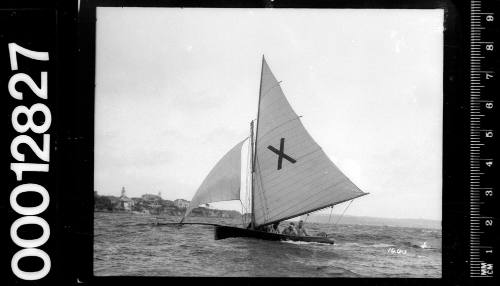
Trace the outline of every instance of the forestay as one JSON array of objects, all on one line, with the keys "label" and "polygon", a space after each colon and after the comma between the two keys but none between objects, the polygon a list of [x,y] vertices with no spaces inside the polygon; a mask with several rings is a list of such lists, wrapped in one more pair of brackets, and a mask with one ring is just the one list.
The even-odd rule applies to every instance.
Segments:
[{"label": "forestay", "polygon": [[254,191],[254,217],[256,226],[270,223],[293,217],[358,197],[366,194],[357,187],[341,172],[309,134],[288,102],[281,88],[264,59],[263,58],[262,69],[258,121],[256,136],[255,180]]},{"label": "forestay", "polygon": [[233,200],[240,200],[241,170],[241,151],[243,143],[248,139],[245,139],[232,148],[229,152],[225,154],[210,172],[204,180],[193,197],[187,210],[181,222],[189,215],[192,210],[202,204],[213,202]]}]

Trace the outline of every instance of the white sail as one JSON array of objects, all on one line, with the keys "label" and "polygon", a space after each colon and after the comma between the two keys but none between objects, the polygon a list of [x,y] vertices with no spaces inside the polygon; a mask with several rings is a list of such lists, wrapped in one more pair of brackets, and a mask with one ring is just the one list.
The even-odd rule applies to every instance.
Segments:
[{"label": "white sail", "polygon": [[256,135],[256,149],[253,204],[254,208],[254,221],[256,226],[286,219],[346,201],[366,194],[359,189],[336,167],[317,143],[313,140],[288,102],[281,88],[264,59],[263,58],[257,130]]},{"label": "white sail", "polygon": [[202,204],[213,202],[233,200],[240,200],[241,168],[241,151],[243,143],[248,139],[245,139],[232,148],[229,152],[225,154],[210,172],[200,186],[192,199],[181,222],[187,217],[192,210]]}]

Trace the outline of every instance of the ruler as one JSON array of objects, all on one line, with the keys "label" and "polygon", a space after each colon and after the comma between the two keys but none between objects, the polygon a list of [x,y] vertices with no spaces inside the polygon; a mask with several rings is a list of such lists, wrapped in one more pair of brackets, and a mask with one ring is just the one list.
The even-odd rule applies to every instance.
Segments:
[{"label": "ruler", "polygon": [[498,31],[496,22],[500,21],[500,15],[495,14],[495,1],[481,0],[471,0],[470,13],[470,111],[469,115],[470,123],[469,155],[470,159],[469,173],[470,193],[469,204],[470,208],[469,219],[469,277],[493,278],[494,272],[495,238],[494,234],[497,223],[493,213],[495,209],[495,198],[498,194],[493,182],[496,170],[495,151],[494,145],[498,134],[494,124],[495,111],[498,107],[494,93],[498,84],[498,75],[496,68],[497,51],[500,47],[495,42],[495,35]]}]

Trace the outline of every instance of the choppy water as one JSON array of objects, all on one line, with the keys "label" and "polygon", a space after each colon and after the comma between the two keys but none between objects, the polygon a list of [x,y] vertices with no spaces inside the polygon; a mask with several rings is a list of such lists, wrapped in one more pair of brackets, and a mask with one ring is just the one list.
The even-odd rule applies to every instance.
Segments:
[{"label": "choppy water", "polygon": [[[329,234],[335,241],[335,245],[298,242],[285,242],[269,241],[247,238],[232,238],[221,240],[213,240],[213,226],[189,225],[178,227],[153,225],[154,217],[127,213],[95,213],[94,226],[94,275],[99,276],[280,276],[294,277],[301,276],[312,277],[441,277],[441,230],[381,226],[335,225],[308,223],[307,228],[310,234],[323,231]],[[193,218],[193,220],[230,225],[241,224],[242,221],[204,218]],[[178,218],[161,217],[159,222],[178,221]],[[391,247],[395,252],[391,254]]]}]

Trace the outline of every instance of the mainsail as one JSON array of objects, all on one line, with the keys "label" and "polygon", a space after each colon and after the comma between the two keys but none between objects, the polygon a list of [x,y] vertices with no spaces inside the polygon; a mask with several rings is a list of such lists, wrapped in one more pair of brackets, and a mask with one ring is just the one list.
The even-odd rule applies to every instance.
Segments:
[{"label": "mainsail", "polygon": [[181,222],[189,215],[192,210],[202,204],[213,202],[233,200],[240,200],[241,168],[241,151],[243,143],[248,139],[245,139],[232,148],[229,152],[225,154],[210,172],[198,189],[190,203]]},{"label": "mainsail", "polygon": [[263,57],[261,83],[257,124],[255,156],[254,162],[255,166],[253,202],[253,214],[255,226],[268,224],[297,216],[359,197],[368,194],[363,192],[351,182],[327,156],[318,144],[313,140],[288,102],[278,82],[275,78]]},{"label": "mainsail", "polygon": [[[252,225],[255,227],[295,217],[344,202],[367,194],[361,190],[349,180],[329,158],[317,143],[313,140],[288,102],[278,82],[263,57],[255,144],[252,161]],[[241,168],[241,149],[245,139],[230,150],[214,167],[202,183],[192,200],[181,222],[187,217],[192,210],[202,204],[219,201],[240,200]],[[251,143],[253,143],[253,128],[252,126]]]}]

